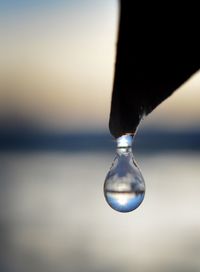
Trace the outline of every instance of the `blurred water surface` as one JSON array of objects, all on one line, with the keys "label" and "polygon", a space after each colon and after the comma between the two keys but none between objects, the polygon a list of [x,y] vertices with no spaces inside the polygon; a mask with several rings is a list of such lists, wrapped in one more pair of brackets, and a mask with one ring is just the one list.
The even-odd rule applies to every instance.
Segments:
[{"label": "blurred water surface", "polygon": [[0,272],[42,271],[71,272],[120,272],[133,271],[137,272],[166,271],[195,272],[200,270],[200,169],[199,165],[200,153],[184,152],[173,153],[171,152],[139,154],[135,157],[146,181],[146,195],[143,204],[134,212],[126,214],[117,213],[106,204],[103,194],[103,185],[105,177],[115,154],[99,152],[78,152],[74,153],[52,152],[5,152],[0,154]]}]

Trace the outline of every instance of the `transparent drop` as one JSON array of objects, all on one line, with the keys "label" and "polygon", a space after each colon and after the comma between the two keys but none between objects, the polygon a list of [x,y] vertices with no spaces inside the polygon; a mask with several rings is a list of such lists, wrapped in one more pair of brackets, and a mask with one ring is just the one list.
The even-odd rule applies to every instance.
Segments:
[{"label": "transparent drop", "polygon": [[145,192],[145,185],[144,180],[140,171],[135,161],[133,156],[132,149],[133,135],[123,135],[117,139],[117,145],[116,156],[108,173],[105,180],[104,187],[104,193],[107,203],[115,210],[121,212],[129,212],[135,210],[142,202],[144,198]]}]

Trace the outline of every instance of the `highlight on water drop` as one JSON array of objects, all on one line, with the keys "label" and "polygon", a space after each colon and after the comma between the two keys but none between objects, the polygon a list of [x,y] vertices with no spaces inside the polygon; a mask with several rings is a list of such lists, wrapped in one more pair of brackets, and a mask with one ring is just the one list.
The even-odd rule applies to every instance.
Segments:
[{"label": "highlight on water drop", "polygon": [[105,198],[108,204],[115,210],[121,212],[130,212],[134,210],[139,207],[142,202],[144,198],[145,192],[145,183],[142,175],[135,161],[133,156],[132,149],[133,135],[123,135],[117,139],[117,145],[116,156],[108,173],[105,180],[104,187],[104,192]]}]

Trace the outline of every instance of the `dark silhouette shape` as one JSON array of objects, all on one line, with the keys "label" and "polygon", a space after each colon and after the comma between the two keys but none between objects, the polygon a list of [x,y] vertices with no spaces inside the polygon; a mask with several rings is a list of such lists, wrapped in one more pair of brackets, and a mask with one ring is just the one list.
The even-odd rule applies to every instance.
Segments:
[{"label": "dark silhouette shape", "polygon": [[135,133],[137,127],[142,116],[148,114],[158,105],[164,100],[195,72],[199,69],[200,62],[199,55],[199,37],[198,7],[194,5],[182,4],[177,8],[171,3],[166,4],[162,2],[153,7],[151,1],[148,7],[146,3],[142,2],[136,5],[135,1],[125,0],[121,0],[119,29],[116,62],[113,91],[109,126],[111,134],[116,138],[126,133]]}]

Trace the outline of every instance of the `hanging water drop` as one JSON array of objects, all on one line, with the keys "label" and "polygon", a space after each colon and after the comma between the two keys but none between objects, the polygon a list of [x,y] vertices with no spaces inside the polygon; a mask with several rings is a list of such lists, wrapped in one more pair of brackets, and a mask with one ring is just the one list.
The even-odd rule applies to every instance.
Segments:
[{"label": "hanging water drop", "polygon": [[121,212],[129,212],[135,210],[142,202],[144,198],[145,190],[145,185],[144,180],[140,171],[135,161],[133,156],[132,149],[133,135],[123,135],[117,139],[117,145],[116,156],[108,173],[105,180],[104,187],[104,193],[107,203],[115,210]]}]

